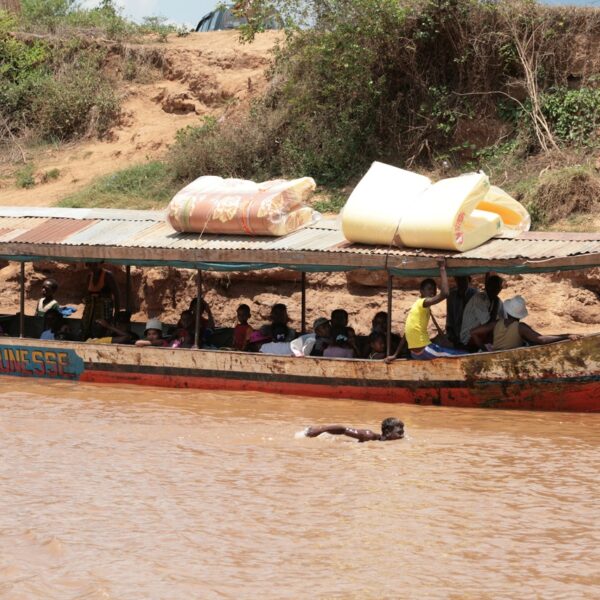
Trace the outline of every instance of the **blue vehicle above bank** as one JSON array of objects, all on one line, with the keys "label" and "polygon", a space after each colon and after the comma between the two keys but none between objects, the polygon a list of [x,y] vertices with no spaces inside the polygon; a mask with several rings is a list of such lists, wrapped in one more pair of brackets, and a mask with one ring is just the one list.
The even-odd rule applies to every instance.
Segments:
[{"label": "blue vehicle above bank", "polygon": [[[224,30],[236,29],[247,23],[246,18],[234,14],[231,5],[227,7],[219,7],[202,17],[195,30],[197,32],[202,32]],[[264,29],[281,29],[282,25],[281,18],[277,15],[272,15],[264,25]]]}]

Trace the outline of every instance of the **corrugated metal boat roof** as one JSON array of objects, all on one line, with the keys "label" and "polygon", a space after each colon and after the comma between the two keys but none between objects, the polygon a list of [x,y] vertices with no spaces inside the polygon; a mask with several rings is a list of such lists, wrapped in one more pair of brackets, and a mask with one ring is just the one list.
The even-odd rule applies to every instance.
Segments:
[{"label": "corrugated metal boat roof", "polygon": [[254,268],[279,265],[306,270],[343,270],[357,268],[383,269],[388,268],[395,272],[425,272],[436,267],[436,257],[445,256],[454,272],[479,272],[491,269],[507,272],[565,269],[600,265],[600,233],[528,232],[512,238],[495,238],[475,249],[462,253],[353,244],[344,239],[338,219],[325,219],[291,234],[278,238],[177,233],[166,223],[164,211],[144,211],[109,209],[81,209],[0,207],[0,254],[4,259],[23,260],[38,260],[44,258],[64,260],[104,260],[126,264],[171,264],[204,268]]}]

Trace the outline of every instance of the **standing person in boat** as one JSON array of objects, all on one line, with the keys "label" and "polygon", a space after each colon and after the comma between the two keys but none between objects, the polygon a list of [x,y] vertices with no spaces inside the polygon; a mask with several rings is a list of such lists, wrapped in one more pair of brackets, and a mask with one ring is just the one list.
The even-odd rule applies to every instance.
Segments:
[{"label": "standing person in boat", "polygon": [[48,311],[53,310],[59,311],[60,307],[57,301],[54,297],[58,289],[58,283],[53,279],[49,278],[43,281],[41,292],[42,296],[38,302],[35,314],[38,332],[45,330],[45,318]]},{"label": "standing person in boat", "polygon": [[[500,318],[504,317],[503,303],[499,296],[503,286],[503,281],[500,276],[487,274],[485,282],[485,291],[479,291],[469,300],[464,309],[460,335],[460,341],[462,345],[470,350],[476,351],[483,348],[482,339],[473,339],[471,333],[474,329],[482,325],[493,322]],[[488,340],[483,340],[484,343]]]},{"label": "standing person in boat", "polygon": [[469,301],[477,292],[476,288],[470,286],[471,280],[470,276],[458,276],[454,278],[456,286],[450,289],[448,297],[446,301],[447,310],[446,325],[446,333],[451,343],[456,347],[462,347],[460,336],[462,326],[464,309]]},{"label": "standing person in boat", "polygon": [[[405,322],[405,337],[412,360],[429,360],[441,357],[449,357],[464,354],[462,350],[444,347],[432,342],[428,333],[428,326],[431,316],[430,307],[443,301],[447,298],[449,291],[448,281],[444,259],[439,259],[439,266],[441,281],[441,287],[439,293],[434,279],[424,279],[420,285],[420,296],[410,309]],[[397,358],[402,347],[401,343],[393,356],[386,358],[387,363]],[[439,333],[443,334],[436,321],[434,321]]]},{"label": "standing person in boat", "polygon": [[564,334],[544,335],[537,332],[525,323],[521,322],[528,314],[525,299],[518,295],[504,302],[504,311],[506,316],[495,321],[481,326],[473,331],[473,338],[485,338],[492,332],[493,338],[492,350],[497,351],[517,348],[527,345],[544,345],[569,339],[573,341],[581,337],[573,334]]},{"label": "standing person in boat", "polygon": [[83,340],[94,337],[100,337],[103,333],[103,328],[97,324],[97,320],[105,320],[113,323],[114,315],[120,311],[120,298],[118,286],[112,273],[103,267],[103,262],[85,263],[89,271],[89,275],[86,295],[84,299],[84,309],[81,324],[81,336]]},{"label": "standing person in boat", "polygon": [[47,278],[42,285],[42,296],[39,301],[36,310],[35,316],[38,317],[43,318],[50,309],[59,310],[59,305],[55,297],[55,295],[58,289],[58,283],[53,278]]},{"label": "standing person in boat", "polygon": [[356,439],[360,442],[375,441],[392,441],[404,438],[404,426],[403,422],[396,418],[391,417],[383,420],[381,424],[381,434],[372,431],[367,429],[359,429],[343,426],[345,425],[333,425],[309,427],[303,432],[306,437],[316,437],[324,433],[332,435],[344,435]]}]

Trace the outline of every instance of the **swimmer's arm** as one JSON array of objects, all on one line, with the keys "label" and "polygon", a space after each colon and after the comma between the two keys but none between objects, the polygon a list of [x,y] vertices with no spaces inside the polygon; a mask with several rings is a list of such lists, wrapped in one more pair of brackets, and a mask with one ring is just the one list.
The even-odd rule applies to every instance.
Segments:
[{"label": "swimmer's arm", "polygon": [[367,429],[362,429],[346,428],[344,434],[349,437],[359,440],[359,442],[373,441],[377,441],[381,439],[381,435]]},{"label": "swimmer's arm", "polygon": [[334,435],[344,435],[346,431],[347,427],[340,425],[326,425],[328,426],[308,427],[305,433],[306,437],[316,437],[323,433],[328,433]]},{"label": "swimmer's arm", "polygon": [[380,440],[380,435],[375,433],[370,430],[352,428],[340,425],[328,425],[330,426],[310,427],[306,430],[305,436],[310,437],[315,437],[323,433],[328,433],[332,435],[345,435],[352,438],[357,439],[361,442]]}]

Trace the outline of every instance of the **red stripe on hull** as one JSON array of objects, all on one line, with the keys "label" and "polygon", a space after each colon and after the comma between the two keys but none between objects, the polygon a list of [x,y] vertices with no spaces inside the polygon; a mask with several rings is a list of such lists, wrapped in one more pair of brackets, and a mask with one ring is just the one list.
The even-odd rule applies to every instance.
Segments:
[{"label": "red stripe on hull", "polygon": [[178,375],[148,374],[85,370],[80,380],[93,383],[107,383],[132,384],[158,387],[259,392],[317,397],[354,399],[379,402],[445,406],[469,408],[491,408],[554,411],[600,412],[600,382],[587,383],[569,382],[534,383],[529,385],[508,385],[504,383],[477,385],[470,387],[437,387],[433,384],[430,388],[341,386],[295,382],[257,381],[210,377],[190,377]]}]

